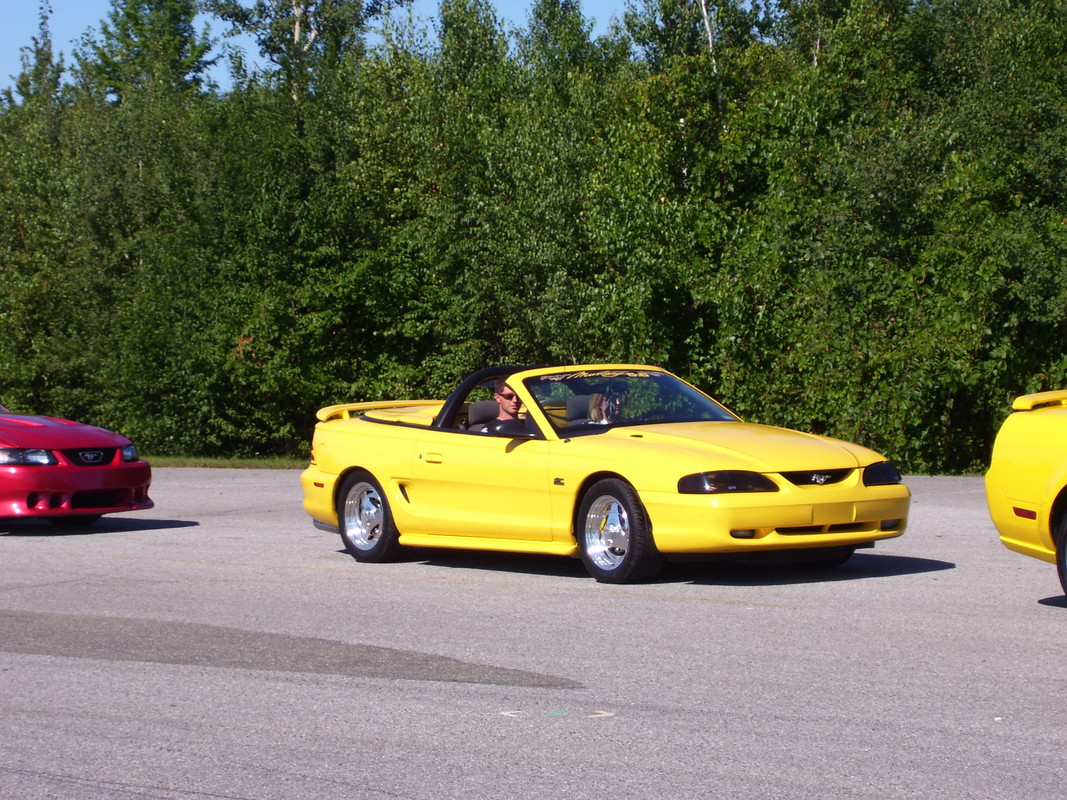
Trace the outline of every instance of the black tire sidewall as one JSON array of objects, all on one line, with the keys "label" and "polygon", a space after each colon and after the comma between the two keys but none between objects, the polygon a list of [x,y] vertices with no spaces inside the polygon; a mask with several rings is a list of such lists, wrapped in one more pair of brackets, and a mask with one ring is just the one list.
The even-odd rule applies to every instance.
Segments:
[{"label": "black tire sidewall", "polygon": [[[648,579],[658,572],[662,559],[653,542],[649,518],[635,490],[626,482],[617,478],[604,478],[595,483],[583,494],[575,521],[575,534],[582,561],[590,575],[600,582],[617,584]],[[630,541],[627,551],[619,565],[613,569],[606,570],[598,566],[588,554],[585,532],[586,519],[590,508],[595,501],[605,496],[617,500],[623,507],[628,517]]]},{"label": "black tire sidewall", "polygon": [[1065,595],[1067,595],[1067,513],[1061,513],[1053,531],[1053,540],[1056,552],[1056,559],[1057,573],[1061,586]]},{"label": "black tire sidewall", "polygon": [[[338,527],[345,548],[357,561],[373,563],[379,563],[392,560],[398,556],[400,549],[398,542],[399,535],[394,523],[389,502],[379,482],[368,472],[360,470],[349,474],[344,479],[337,497],[336,507],[338,518]],[[380,499],[382,511],[382,529],[378,540],[369,548],[358,548],[348,535],[344,521],[344,510],[348,497],[355,485],[364,483],[372,487]]]}]

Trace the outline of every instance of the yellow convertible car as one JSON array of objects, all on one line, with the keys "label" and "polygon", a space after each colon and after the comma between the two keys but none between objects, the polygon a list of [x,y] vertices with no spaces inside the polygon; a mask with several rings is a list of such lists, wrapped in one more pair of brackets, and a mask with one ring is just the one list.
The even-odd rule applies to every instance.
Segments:
[{"label": "yellow convertible car", "polygon": [[985,478],[986,496],[990,514],[1004,544],[1009,549],[1056,565],[1062,589],[1067,593],[1067,389],[1021,396],[1013,402],[1013,412],[1004,422],[995,440],[990,467]]},{"label": "yellow convertible car", "polygon": [[620,583],[653,578],[665,557],[692,554],[754,555],[766,551],[796,551],[797,560],[835,565],[878,540],[899,536],[905,529],[911,496],[896,468],[879,454],[855,444],[770,426],[746,423],[704,393],[664,370],[648,366],[610,364],[560,367],[498,367],[479,370],[464,379],[446,400],[370,402],[332,406],[318,411],[310,466],[301,475],[304,507],[318,527],[339,533],[347,550],[359,561],[375,562],[395,559],[406,545],[580,556],[590,574],[601,582]]}]

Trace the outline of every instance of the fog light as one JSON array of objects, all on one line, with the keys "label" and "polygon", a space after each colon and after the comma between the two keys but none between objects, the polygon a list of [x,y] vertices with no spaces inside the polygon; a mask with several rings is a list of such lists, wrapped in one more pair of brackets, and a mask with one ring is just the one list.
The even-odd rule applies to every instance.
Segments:
[{"label": "fog light", "polygon": [[891,519],[887,520],[882,520],[880,527],[882,531],[886,531],[894,529],[900,526],[901,520],[899,519]]},{"label": "fog light", "polygon": [[730,531],[731,537],[738,539],[751,539],[755,537],[756,530],[752,529],[735,529]]}]

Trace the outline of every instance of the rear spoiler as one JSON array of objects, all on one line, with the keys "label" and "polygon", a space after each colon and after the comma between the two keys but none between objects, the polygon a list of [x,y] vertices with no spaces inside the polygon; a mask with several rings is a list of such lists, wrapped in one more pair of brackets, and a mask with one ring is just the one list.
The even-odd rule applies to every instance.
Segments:
[{"label": "rear spoiler", "polygon": [[363,412],[375,409],[406,409],[429,406],[441,406],[441,400],[418,400],[416,401],[378,401],[342,404],[322,408],[316,414],[317,419],[323,422],[336,419],[347,419],[361,416]]},{"label": "rear spoiler", "polygon": [[1015,399],[1012,406],[1012,411],[1031,411],[1040,408],[1059,406],[1067,406],[1067,389],[1063,389],[1024,395]]}]

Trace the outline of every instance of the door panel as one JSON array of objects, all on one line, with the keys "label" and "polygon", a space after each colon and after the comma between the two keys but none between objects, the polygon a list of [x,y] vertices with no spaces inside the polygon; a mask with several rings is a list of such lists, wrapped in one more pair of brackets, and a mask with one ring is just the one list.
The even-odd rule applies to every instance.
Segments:
[{"label": "door panel", "polygon": [[539,541],[549,541],[552,533],[549,491],[552,483],[548,473],[548,442],[541,440],[520,440],[450,431],[427,430],[419,436],[410,478],[404,482],[413,532]]}]

